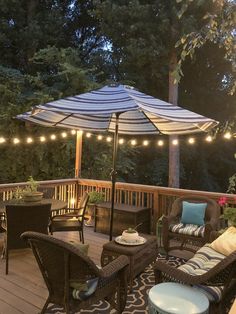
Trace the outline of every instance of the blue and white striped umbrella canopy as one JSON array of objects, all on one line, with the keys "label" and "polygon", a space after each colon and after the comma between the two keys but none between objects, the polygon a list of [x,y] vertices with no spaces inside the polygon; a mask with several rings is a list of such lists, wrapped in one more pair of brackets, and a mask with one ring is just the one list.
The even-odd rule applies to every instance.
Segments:
[{"label": "blue and white striped umbrella canopy", "polygon": [[19,119],[49,127],[55,127],[77,129],[93,131],[109,131],[114,132],[115,128],[116,113],[121,113],[119,119],[119,134],[126,134],[163,134],[172,135],[196,133],[196,132],[207,131],[219,123],[216,121],[198,114],[145,94],[129,86],[122,85],[105,86],[100,89],[71,97],[69,97],[37,106],[32,111],[17,116]]}]

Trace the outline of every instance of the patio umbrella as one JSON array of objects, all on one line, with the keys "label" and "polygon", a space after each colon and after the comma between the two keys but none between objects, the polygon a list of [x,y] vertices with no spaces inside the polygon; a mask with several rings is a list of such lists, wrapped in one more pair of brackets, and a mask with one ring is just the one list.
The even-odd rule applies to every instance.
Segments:
[{"label": "patio umbrella", "polygon": [[116,175],[116,163],[118,143],[118,134],[140,135],[155,134],[179,135],[207,131],[216,126],[218,122],[211,119],[161,100],[145,94],[129,86],[112,84],[93,91],[71,97],[61,99],[41,105],[36,106],[32,111],[17,116],[18,119],[50,127],[56,127],[96,131],[109,131],[114,132],[113,161],[113,166],[111,174],[112,187],[111,202],[110,227],[110,240],[112,239],[113,221]]}]

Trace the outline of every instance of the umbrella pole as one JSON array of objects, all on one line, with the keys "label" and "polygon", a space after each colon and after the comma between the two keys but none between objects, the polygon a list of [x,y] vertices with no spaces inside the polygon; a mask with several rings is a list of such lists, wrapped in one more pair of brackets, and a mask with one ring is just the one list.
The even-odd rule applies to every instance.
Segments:
[{"label": "umbrella pole", "polygon": [[118,146],[118,135],[119,121],[119,117],[120,113],[116,113],[115,131],[114,135],[113,152],[113,167],[111,173],[112,188],[111,195],[111,204],[110,221],[110,225],[109,240],[112,241],[113,225],[114,204],[115,200],[115,193],[116,175],[117,174],[116,169],[117,152]]}]

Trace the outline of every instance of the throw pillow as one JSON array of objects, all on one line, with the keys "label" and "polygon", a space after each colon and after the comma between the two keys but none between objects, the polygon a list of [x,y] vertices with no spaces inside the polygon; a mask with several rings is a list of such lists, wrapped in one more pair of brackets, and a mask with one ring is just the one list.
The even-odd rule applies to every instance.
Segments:
[{"label": "throw pillow", "polygon": [[71,245],[72,244],[73,245],[80,250],[86,255],[88,255],[89,244],[83,244],[79,242],[73,241],[69,241]]},{"label": "throw pillow", "polygon": [[183,206],[181,219],[181,223],[185,224],[189,224],[200,225],[198,226],[204,225],[204,221],[206,206],[207,208],[207,203],[192,203],[185,201],[184,200],[182,204]]},{"label": "throw pillow", "polygon": [[231,226],[233,227],[228,228],[225,232],[214,241],[210,244],[211,248],[220,253],[226,256],[230,255],[232,252],[236,251],[236,227]]}]

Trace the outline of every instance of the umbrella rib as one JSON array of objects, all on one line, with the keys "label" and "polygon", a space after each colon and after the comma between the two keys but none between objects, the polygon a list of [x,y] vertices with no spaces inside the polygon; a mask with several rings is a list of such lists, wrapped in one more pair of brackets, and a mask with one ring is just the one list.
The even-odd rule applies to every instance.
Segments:
[{"label": "umbrella rib", "polygon": [[69,115],[58,121],[54,124],[52,125],[54,126],[58,126],[56,125],[62,122],[72,116],[74,115],[72,114]]},{"label": "umbrella rib", "polygon": [[142,110],[142,112],[148,120],[160,134],[163,134],[160,130],[152,121],[146,114],[145,111]]}]

